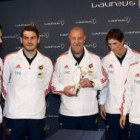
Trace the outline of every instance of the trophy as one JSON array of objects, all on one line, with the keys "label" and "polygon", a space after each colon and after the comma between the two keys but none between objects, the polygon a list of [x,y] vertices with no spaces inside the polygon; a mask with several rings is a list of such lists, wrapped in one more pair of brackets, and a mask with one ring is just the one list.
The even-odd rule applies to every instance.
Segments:
[{"label": "trophy", "polygon": [[73,94],[73,95],[77,96],[78,91],[80,90],[80,86],[79,82],[85,77],[85,75],[89,73],[88,69],[87,68],[78,66],[78,69],[77,67],[73,73],[72,78],[75,84],[75,87],[70,89],[70,90]]}]

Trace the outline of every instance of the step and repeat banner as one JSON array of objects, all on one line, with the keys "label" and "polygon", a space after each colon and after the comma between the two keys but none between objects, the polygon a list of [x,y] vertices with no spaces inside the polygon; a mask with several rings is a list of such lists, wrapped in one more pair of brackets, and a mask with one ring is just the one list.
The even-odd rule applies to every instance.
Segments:
[{"label": "step and repeat banner", "polygon": [[[120,28],[124,32],[125,40],[126,44],[140,52],[140,0],[59,0],[61,1],[53,0],[0,0],[0,23],[3,28],[3,44],[1,49],[0,47],[0,53],[2,58],[7,54],[20,49],[21,48],[20,39],[20,33],[23,27],[29,25],[35,26],[39,29],[40,33],[41,42],[39,46],[39,50],[45,55],[49,56],[54,63],[58,56],[69,48],[68,33],[71,28],[75,26],[80,26],[85,30],[87,37],[86,43],[86,47],[101,57],[105,56],[109,52],[109,48],[107,46],[105,42],[105,37],[108,31],[112,28]],[[47,138],[56,131],[58,130],[58,117],[60,100],[59,96],[51,93],[46,97],[46,106],[47,110],[46,115],[46,132]],[[104,129],[104,124],[100,119],[99,128]]]}]

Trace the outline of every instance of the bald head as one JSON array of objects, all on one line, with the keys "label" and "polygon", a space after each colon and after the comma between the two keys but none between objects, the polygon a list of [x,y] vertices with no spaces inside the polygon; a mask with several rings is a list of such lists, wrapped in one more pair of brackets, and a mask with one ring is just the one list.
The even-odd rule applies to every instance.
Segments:
[{"label": "bald head", "polygon": [[84,46],[86,38],[86,37],[85,33],[83,29],[79,27],[74,27],[70,30],[69,35],[69,42],[71,47],[72,53],[73,53],[75,57],[80,57],[83,53]]},{"label": "bald head", "polygon": [[69,32],[69,37],[72,31],[74,31],[78,30],[79,32],[80,30],[81,34],[82,32],[85,37],[85,33],[84,30],[80,27],[73,27]]}]

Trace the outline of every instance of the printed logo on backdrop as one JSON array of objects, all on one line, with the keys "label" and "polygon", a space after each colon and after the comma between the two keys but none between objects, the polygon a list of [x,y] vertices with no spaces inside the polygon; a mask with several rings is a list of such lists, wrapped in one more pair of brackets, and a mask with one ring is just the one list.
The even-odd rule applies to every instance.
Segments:
[{"label": "printed logo on backdrop", "polygon": [[4,39],[19,39],[20,38],[20,34],[14,34],[16,35],[11,35],[1,37]]},{"label": "printed logo on backdrop", "polygon": [[93,18],[95,19],[85,20],[75,21],[75,24],[96,24],[97,23],[97,19]]},{"label": "printed logo on backdrop", "polygon": [[70,34],[67,33],[60,33],[60,37],[66,37]]},{"label": "printed logo on backdrop", "polygon": [[60,43],[57,45],[52,45],[44,46],[44,49],[64,49],[65,48],[65,44],[64,43]]},{"label": "printed logo on backdrop", "polygon": [[44,32],[44,33],[39,35],[41,39],[42,38],[49,38],[49,32]]},{"label": "printed logo on backdrop", "polygon": [[84,47],[91,48],[96,48],[97,47],[97,43],[95,42],[93,42],[89,44],[84,45],[86,46]]},{"label": "printed logo on backdrop", "polygon": [[21,27],[30,26],[34,26],[36,24],[32,21],[28,23],[21,23],[15,24],[15,27]]},{"label": "printed logo on backdrop", "polygon": [[115,2],[117,1],[104,2],[104,1],[97,3],[91,3],[91,8],[107,8],[120,7],[132,7],[137,5],[136,1],[132,0],[130,1],[126,0],[120,1],[122,0],[119,1]]},{"label": "printed logo on backdrop", "polygon": [[98,36],[102,35],[106,35],[108,33],[106,32],[92,32],[91,35],[93,36],[97,36],[100,35]]},{"label": "printed logo on backdrop", "polygon": [[125,34],[140,34],[140,31],[136,30],[137,31],[131,30],[133,31],[125,31]]},{"label": "printed logo on backdrop", "polygon": [[64,20],[60,20],[59,21],[51,22],[47,22],[43,24],[46,26],[64,26],[65,25],[65,21]]},{"label": "printed logo on backdrop", "polygon": [[23,47],[20,46],[15,47],[16,50],[19,50]]},{"label": "printed logo on backdrop", "polygon": [[130,17],[125,17],[121,19],[110,19],[109,18],[108,23],[116,23],[120,22],[123,23],[124,22],[128,23],[132,20],[131,19]]},{"label": "printed logo on backdrop", "polygon": [[131,42],[126,42],[124,43],[130,47],[131,46]]},{"label": "printed logo on backdrop", "polygon": [[51,118],[58,118],[60,116],[58,115],[46,115],[46,117]]},{"label": "printed logo on backdrop", "polygon": [[44,127],[44,131],[47,130],[51,129],[50,128],[50,125],[48,124],[47,123]]}]

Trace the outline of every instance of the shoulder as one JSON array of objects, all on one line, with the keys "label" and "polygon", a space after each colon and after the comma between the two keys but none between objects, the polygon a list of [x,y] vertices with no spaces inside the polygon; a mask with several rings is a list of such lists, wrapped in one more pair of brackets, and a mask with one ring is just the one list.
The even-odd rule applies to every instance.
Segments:
[{"label": "shoulder", "polygon": [[140,59],[140,53],[137,51],[133,49],[131,49],[132,53],[138,58]]},{"label": "shoulder", "polygon": [[111,51],[105,55],[102,59],[102,60],[106,60],[109,59],[110,55],[111,55]]},{"label": "shoulder", "polygon": [[113,63],[110,61],[112,61],[111,56],[112,55],[111,52],[111,51],[105,55],[102,59],[102,63],[104,63],[104,64],[109,62]]},{"label": "shoulder", "polygon": [[48,63],[52,63],[52,61],[49,56],[43,54],[39,52],[37,53],[39,53],[38,58],[39,56],[39,61],[40,59],[42,63],[43,62],[47,64]]},{"label": "shoulder", "polygon": [[[67,51],[63,53],[58,56],[56,60],[58,61],[65,60],[68,58],[68,51]],[[67,59],[67,61],[68,61],[68,60]]]},{"label": "shoulder", "polygon": [[4,61],[7,60],[9,60],[16,56],[17,56],[17,55],[19,51],[16,51],[8,54],[4,57]]},{"label": "shoulder", "polygon": [[129,68],[129,74],[134,74],[140,71],[140,62],[136,62],[132,64],[131,64]]},{"label": "shoulder", "polygon": [[101,60],[99,56],[96,54],[90,51],[88,51],[90,57],[94,59]]}]

